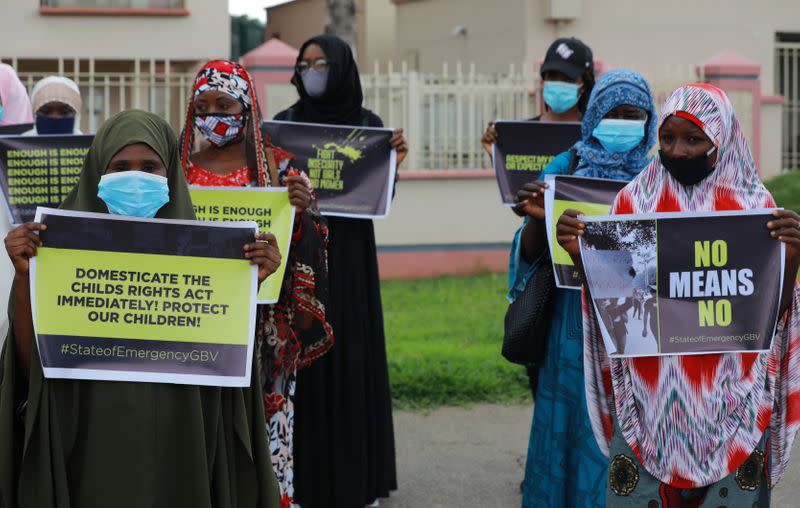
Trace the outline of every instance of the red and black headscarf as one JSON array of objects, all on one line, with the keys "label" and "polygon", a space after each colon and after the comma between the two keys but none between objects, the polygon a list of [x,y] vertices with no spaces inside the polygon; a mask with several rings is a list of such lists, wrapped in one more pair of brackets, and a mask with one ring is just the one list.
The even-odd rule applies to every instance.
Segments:
[{"label": "red and black headscarf", "polygon": [[[245,115],[248,116],[245,137],[248,147],[248,157],[253,173],[253,180],[261,187],[268,186],[270,181],[266,165],[266,158],[264,152],[264,141],[260,130],[261,116],[260,110],[252,79],[246,69],[238,63],[228,60],[213,60],[208,62],[199,70],[192,88],[192,93],[188,104],[181,143],[181,159],[183,171],[186,175],[189,168],[191,151],[194,141],[194,101],[202,93],[208,91],[218,91],[226,93],[243,105]],[[275,156],[287,156],[291,158],[290,154],[280,153]]]}]

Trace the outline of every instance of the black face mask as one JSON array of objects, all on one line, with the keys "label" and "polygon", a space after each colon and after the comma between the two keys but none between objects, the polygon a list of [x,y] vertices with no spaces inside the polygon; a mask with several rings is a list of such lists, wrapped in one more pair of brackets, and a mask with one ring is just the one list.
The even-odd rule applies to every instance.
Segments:
[{"label": "black face mask", "polygon": [[709,162],[709,155],[713,153],[714,149],[707,153],[697,157],[691,158],[673,158],[665,155],[663,151],[659,150],[659,157],[662,164],[672,177],[684,186],[692,186],[700,182],[709,176],[715,169]]}]

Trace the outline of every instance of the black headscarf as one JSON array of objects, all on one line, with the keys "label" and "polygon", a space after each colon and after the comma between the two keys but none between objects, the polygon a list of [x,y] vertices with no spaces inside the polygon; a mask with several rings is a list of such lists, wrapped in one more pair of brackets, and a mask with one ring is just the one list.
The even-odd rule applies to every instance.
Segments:
[{"label": "black headscarf", "polygon": [[293,105],[295,121],[317,123],[358,125],[368,112],[362,108],[363,94],[358,69],[350,45],[335,35],[319,35],[308,40],[301,47],[296,63],[300,62],[305,49],[312,44],[320,45],[329,63],[328,79],[325,93],[319,98],[310,97],[304,88],[301,76],[296,69],[292,79],[301,99]]}]

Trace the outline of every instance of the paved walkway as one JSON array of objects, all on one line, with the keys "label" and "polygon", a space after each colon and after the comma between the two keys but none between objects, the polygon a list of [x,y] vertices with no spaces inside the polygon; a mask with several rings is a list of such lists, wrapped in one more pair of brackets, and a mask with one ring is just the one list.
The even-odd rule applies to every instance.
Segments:
[{"label": "paved walkway", "polygon": [[[380,503],[382,508],[515,508],[520,506],[519,486],[524,474],[524,464],[532,411],[531,406],[508,406],[481,405],[470,408],[441,408],[427,414],[398,411],[394,413],[397,448],[399,490],[391,498]],[[800,446],[797,446],[788,473],[773,493],[773,508],[792,508],[800,506]]]}]

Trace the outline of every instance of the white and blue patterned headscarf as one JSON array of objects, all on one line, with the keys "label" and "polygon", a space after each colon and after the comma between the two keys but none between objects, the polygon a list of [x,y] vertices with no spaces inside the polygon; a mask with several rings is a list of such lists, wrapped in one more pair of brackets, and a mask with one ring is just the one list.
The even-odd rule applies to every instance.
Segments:
[{"label": "white and blue patterned headscarf", "polygon": [[[630,180],[643,170],[649,160],[648,154],[657,139],[657,125],[658,119],[652,92],[645,78],[639,73],[625,69],[616,69],[603,74],[596,83],[591,93],[587,108],[582,121],[582,140],[575,144],[574,148],[581,159],[574,175],[622,180]],[[630,105],[646,110],[648,117],[645,127],[645,136],[641,143],[631,150],[623,153],[612,153],[606,150],[592,134],[594,130],[607,113],[620,105]]]}]

